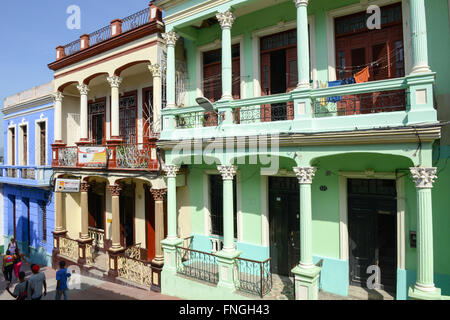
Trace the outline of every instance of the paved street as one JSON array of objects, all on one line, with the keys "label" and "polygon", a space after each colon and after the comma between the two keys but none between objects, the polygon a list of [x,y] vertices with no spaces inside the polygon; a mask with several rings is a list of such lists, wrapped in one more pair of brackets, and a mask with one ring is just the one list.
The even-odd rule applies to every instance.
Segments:
[{"label": "paved street", "polygon": [[[175,300],[176,298],[163,295],[153,292],[121,285],[92,278],[81,276],[81,281],[80,289],[74,289],[74,284],[68,285],[71,287],[70,294],[70,300]],[[55,296],[56,284],[55,275],[56,277],[56,270],[48,267],[41,268],[41,272],[45,272],[47,281],[47,296],[43,297],[43,300],[54,300]],[[0,279],[0,300],[14,300],[5,289],[6,289],[6,285],[3,274],[1,272]],[[24,264],[21,270],[26,272],[27,278],[31,275],[30,264]],[[17,283],[17,282],[13,273],[13,281],[10,290],[13,291],[14,287]]]}]

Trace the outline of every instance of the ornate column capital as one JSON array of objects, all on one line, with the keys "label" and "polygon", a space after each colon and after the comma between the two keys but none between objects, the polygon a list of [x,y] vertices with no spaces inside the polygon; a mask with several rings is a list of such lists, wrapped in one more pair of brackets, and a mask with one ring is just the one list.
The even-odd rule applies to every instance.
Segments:
[{"label": "ornate column capital", "polygon": [[63,100],[64,96],[62,93],[63,92],[58,91],[52,94],[53,98],[53,100],[56,102],[57,101],[61,102]]},{"label": "ornate column capital", "polygon": [[433,167],[426,168],[424,167],[411,167],[410,170],[413,178],[416,185],[416,188],[421,189],[429,189],[433,187],[434,180],[437,178],[437,168]]},{"label": "ornate column capital", "polygon": [[118,185],[119,184],[115,184],[113,185],[109,185],[108,188],[110,191],[112,196],[120,196],[120,193],[122,189],[122,186]]},{"label": "ornate column capital", "polygon": [[89,89],[88,85],[84,84],[81,84],[77,86],[77,88],[79,91],[81,95],[87,95],[89,91]]},{"label": "ornate column capital", "polygon": [[148,68],[150,72],[151,72],[153,77],[161,77],[162,68],[161,68],[160,64],[154,64],[152,65],[148,65]]},{"label": "ornate column capital", "polygon": [[117,76],[110,76],[112,77],[107,77],[107,81],[109,82],[111,87],[119,88],[121,83],[124,80],[121,77]]},{"label": "ornate column capital", "polygon": [[165,165],[163,169],[166,173],[167,178],[176,178],[177,172],[179,171],[180,167],[176,165]]},{"label": "ornate column capital", "polygon": [[89,190],[91,186],[92,185],[88,182],[81,182],[80,187],[80,192],[87,192],[85,193],[89,192]]},{"label": "ornate column capital", "polygon": [[307,7],[309,2],[309,0],[293,0],[294,3],[297,8],[302,7],[300,6],[304,6]]},{"label": "ornate column capital", "polygon": [[223,180],[233,180],[235,175],[237,171],[237,167],[232,165],[230,166],[226,166],[220,165],[222,166],[218,166],[217,168],[220,172],[222,176]]},{"label": "ornate column capital", "polygon": [[222,29],[230,29],[236,18],[236,16],[230,11],[228,10],[224,12],[216,14],[216,17],[219,21],[220,25]]},{"label": "ornate column capital", "polygon": [[150,192],[151,192],[153,196],[155,201],[163,201],[164,199],[164,197],[167,193],[167,189],[151,189]]},{"label": "ornate column capital", "polygon": [[170,31],[166,33],[163,33],[162,36],[165,41],[166,41],[166,45],[169,46],[175,46],[176,43],[179,38],[179,34],[178,36],[174,31]]},{"label": "ornate column capital", "polygon": [[299,184],[312,184],[312,181],[315,175],[317,168],[313,167],[294,167],[293,169],[299,181]]}]

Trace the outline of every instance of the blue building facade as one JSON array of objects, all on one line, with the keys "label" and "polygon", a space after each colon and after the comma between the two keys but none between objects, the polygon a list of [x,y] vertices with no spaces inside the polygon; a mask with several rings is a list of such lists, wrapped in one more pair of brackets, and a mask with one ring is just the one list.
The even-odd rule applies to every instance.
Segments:
[{"label": "blue building facade", "polygon": [[30,262],[44,265],[51,265],[51,255],[53,247],[54,213],[54,204],[51,184],[52,178],[52,171],[51,167],[54,119],[53,100],[52,92],[53,84],[49,83],[31,89],[5,99],[3,110],[4,165],[0,166],[0,182],[2,186],[3,212],[3,229],[4,251],[6,251],[11,238],[15,238],[22,252]]}]

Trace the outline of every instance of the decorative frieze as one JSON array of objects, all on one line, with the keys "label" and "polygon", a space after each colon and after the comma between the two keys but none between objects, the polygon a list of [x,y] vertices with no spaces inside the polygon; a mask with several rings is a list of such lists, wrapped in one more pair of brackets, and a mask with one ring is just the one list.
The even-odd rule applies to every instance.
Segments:
[{"label": "decorative frieze", "polygon": [[410,168],[411,173],[417,188],[422,189],[428,188],[432,188],[433,186],[434,181],[437,177],[436,173],[437,169],[433,167],[426,168],[424,167],[412,167],[414,168]]},{"label": "decorative frieze", "polygon": [[81,84],[77,86],[77,88],[79,91],[81,95],[87,95],[89,91],[89,89],[88,85],[82,84]]},{"label": "decorative frieze", "polygon": [[164,199],[164,197],[167,193],[167,189],[151,189],[150,192],[151,192],[153,196],[155,201],[163,201]]},{"label": "decorative frieze", "polygon": [[167,173],[166,174],[167,178],[176,178],[176,175],[180,168],[179,166],[173,165],[165,165],[163,170]]},{"label": "decorative frieze", "polygon": [[107,77],[107,81],[109,82],[111,87],[115,88],[119,88],[121,83],[124,80],[120,77],[118,76],[113,76],[111,77]]},{"label": "decorative frieze", "polygon": [[122,188],[120,185],[115,184],[113,185],[109,185],[108,188],[110,191],[112,196],[118,196],[116,197],[120,196],[120,195]]},{"label": "decorative frieze", "polygon": [[218,166],[217,168],[220,172],[222,176],[223,180],[233,180],[237,170],[236,166]]},{"label": "decorative frieze", "polygon": [[179,38],[179,37],[175,32],[171,31],[168,32],[163,34],[162,35],[163,39],[166,41],[166,45],[169,46],[175,46],[176,43]]},{"label": "decorative frieze", "polygon": [[299,181],[299,184],[312,184],[312,181],[315,175],[317,169],[314,167],[294,167],[293,169]]},{"label": "decorative frieze", "polygon": [[230,11],[229,10],[227,11],[222,13],[218,13],[216,16],[219,21],[220,25],[222,29],[226,29],[226,28],[230,29],[236,18],[234,14]]}]

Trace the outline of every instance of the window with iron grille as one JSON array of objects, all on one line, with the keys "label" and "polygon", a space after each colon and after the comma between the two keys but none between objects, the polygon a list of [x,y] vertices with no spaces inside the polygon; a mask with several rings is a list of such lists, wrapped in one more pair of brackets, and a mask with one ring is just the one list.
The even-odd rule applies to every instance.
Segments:
[{"label": "window with iron grille", "polygon": [[127,94],[120,98],[120,117],[119,115],[120,123],[120,135],[123,140],[125,144],[133,144],[137,142],[136,117],[137,119],[137,96],[135,92],[131,93],[132,94]]},{"label": "window with iron grille", "polygon": [[[210,204],[211,228],[211,234],[218,236],[223,236],[223,180],[221,175],[210,175],[209,178],[210,186],[209,190]],[[236,178],[233,181],[233,205],[234,213],[233,211],[234,223],[234,237],[237,238],[237,219],[236,196]]]}]

